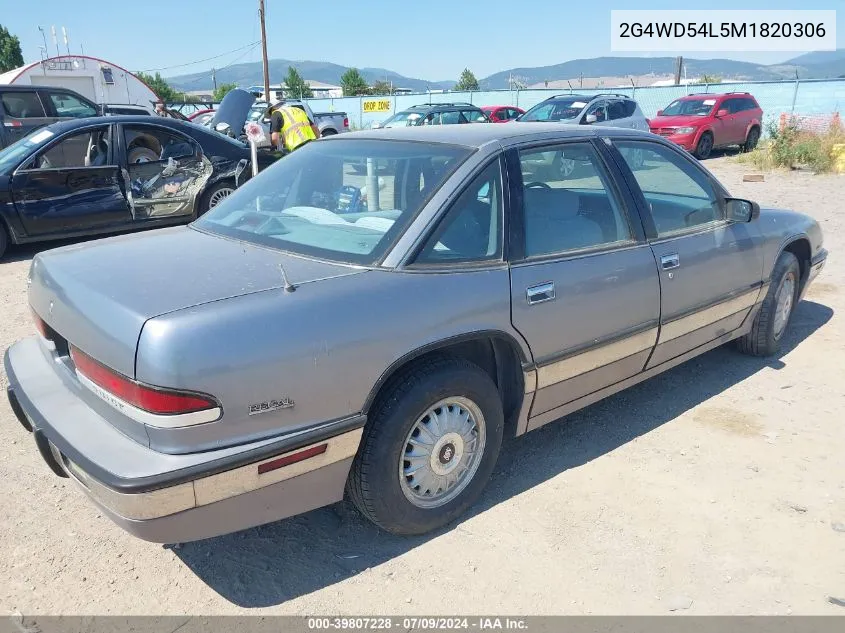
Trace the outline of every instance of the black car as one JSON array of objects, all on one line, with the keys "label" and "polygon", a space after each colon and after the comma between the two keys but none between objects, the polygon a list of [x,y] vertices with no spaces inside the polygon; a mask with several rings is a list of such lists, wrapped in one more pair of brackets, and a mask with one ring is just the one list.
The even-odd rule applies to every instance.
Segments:
[{"label": "black car", "polygon": [[[187,223],[217,204],[251,175],[250,151],[247,145],[206,128],[168,118],[139,115],[98,117],[60,122],[40,129],[0,152],[0,257],[10,242],[15,244]],[[259,170],[277,160],[275,154],[258,153]]]},{"label": "black car", "polygon": [[72,90],[43,86],[0,85],[0,147],[5,147],[26,136],[34,130],[62,120],[97,116],[103,114],[102,108]]},{"label": "black car", "polygon": [[479,107],[469,103],[457,102],[453,103],[440,103],[416,105],[396,113],[378,126],[388,128],[422,125],[439,125],[477,123],[484,123],[489,122],[489,118]]}]

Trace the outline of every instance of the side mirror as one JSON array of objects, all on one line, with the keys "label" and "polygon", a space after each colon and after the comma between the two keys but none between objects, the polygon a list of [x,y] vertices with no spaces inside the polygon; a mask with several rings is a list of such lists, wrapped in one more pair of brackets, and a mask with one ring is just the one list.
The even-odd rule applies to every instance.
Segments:
[{"label": "side mirror", "polygon": [[596,122],[598,117],[594,114],[587,114],[584,119],[584,124],[592,124]]},{"label": "side mirror", "polygon": [[727,109],[721,109],[717,111],[716,116],[717,118],[721,118],[727,116],[728,116],[729,113]]},{"label": "side mirror", "polygon": [[662,116],[663,114],[663,110],[658,110],[656,114],[656,116]]},{"label": "side mirror", "polygon": [[726,211],[727,219],[732,222],[743,223],[747,223],[759,217],[760,211],[760,207],[758,203],[744,199],[732,198],[726,198]]}]

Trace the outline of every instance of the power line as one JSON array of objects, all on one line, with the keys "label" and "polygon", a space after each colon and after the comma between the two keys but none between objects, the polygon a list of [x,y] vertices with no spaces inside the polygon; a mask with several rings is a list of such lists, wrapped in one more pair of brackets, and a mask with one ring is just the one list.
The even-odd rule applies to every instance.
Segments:
[{"label": "power line", "polygon": [[[241,55],[237,57],[227,65],[220,68],[215,69],[215,73],[219,74],[222,71],[234,65],[255,50],[260,43],[260,40],[252,44],[251,48]],[[209,78],[205,75],[201,75],[193,80],[183,83],[184,86],[191,86],[206,80]]]},{"label": "power line", "polygon": [[186,67],[220,58],[230,54],[238,52],[245,49],[251,49],[261,43],[260,39],[249,44],[230,51],[225,52],[214,56],[182,64],[165,67],[141,70],[136,72],[154,72]]}]

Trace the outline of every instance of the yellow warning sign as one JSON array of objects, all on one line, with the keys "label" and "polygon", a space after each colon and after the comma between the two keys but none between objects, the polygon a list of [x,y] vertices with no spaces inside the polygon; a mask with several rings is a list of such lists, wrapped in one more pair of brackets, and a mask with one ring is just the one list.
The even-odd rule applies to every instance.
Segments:
[{"label": "yellow warning sign", "polygon": [[391,109],[391,100],[365,100],[363,103],[363,113],[380,112],[389,112]]}]

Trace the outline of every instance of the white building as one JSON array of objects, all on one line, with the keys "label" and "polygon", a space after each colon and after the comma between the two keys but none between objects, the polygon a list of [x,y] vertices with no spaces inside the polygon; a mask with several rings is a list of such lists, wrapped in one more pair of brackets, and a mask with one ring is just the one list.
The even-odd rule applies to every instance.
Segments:
[{"label": "white building", "polygon": [[133,104],[152,108],[152,104],[159,99],[156,93],[133,73],[113,63],[93,57],[81,55],[70,55],[50,58],[37,62],[0,74],[0,84],[31,85],[59,87],[70,89],[97,103],[106,104]]}]

